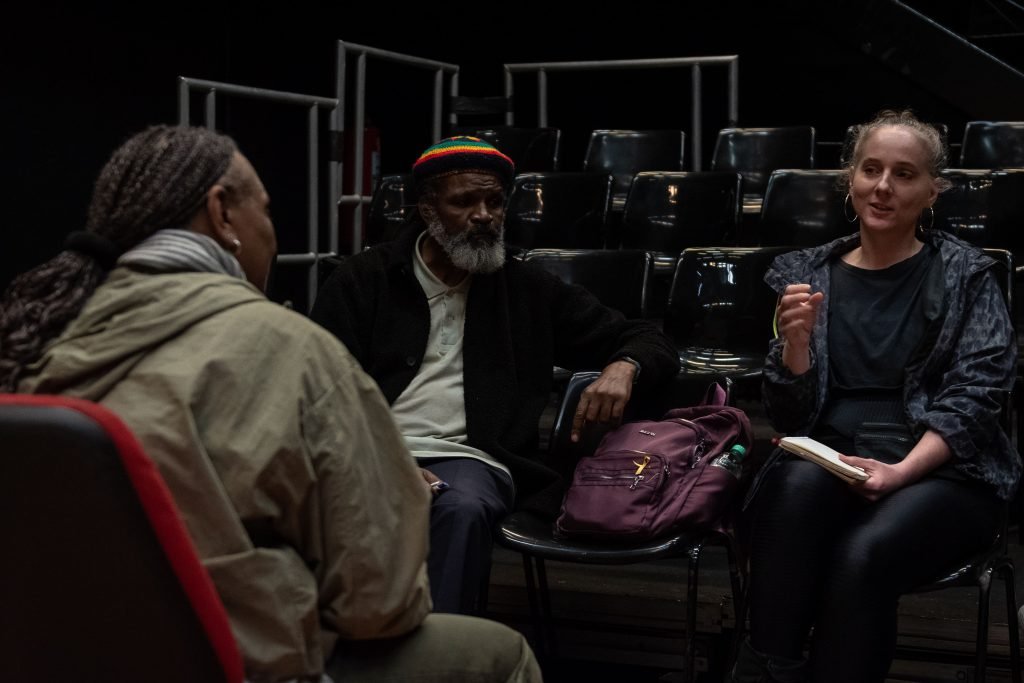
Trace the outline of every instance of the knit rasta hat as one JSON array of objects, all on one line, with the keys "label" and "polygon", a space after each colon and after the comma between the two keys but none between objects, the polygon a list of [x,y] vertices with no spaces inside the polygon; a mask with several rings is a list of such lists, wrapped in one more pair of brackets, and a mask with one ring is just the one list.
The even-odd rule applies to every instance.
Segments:
[{"label": "knit rasta hat", "polygon": [[511,184],[514,174],[514,164],[510,158],[488,143],[478,138],[466,136],[458,136],[444,139],[425,150],[413,166],[414,179],[417,185],[430,178],[458,173],[475,171],[492,173],[498,176],[507,187]]}]

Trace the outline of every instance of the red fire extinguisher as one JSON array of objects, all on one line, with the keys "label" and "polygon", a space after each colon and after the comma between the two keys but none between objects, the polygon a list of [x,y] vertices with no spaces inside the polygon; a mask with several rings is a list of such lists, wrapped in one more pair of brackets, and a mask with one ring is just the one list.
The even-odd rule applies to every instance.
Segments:
[{"label": "red fire extinguisher", "polygon": [[[371,196],[379,181],[381,169],[381,141],[380,130],[370,121],[363,130],[362,179],[361,194],[365,197]],[[356,206],[352,204],[339,205],[339,250],[344,254],[354,253],[357,244],[354,221]],[[352,130],[345,130],[345,147],[342,190],[344,195],[356,195],[355,185],[354,136]],[[359,249],[365,247],[367,241],[365,237],[370,205],[368,200],[361,205],[362,221],[362,229],[358,241]]]}]

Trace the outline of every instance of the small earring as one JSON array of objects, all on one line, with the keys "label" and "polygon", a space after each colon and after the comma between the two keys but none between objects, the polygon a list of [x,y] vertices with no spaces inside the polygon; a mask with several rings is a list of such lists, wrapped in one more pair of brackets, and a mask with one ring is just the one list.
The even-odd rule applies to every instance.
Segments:
[{"label": "small earring", "polygon": [[843,208],[844,217],[849,223],[853,223],[859,220],[859,216],[854,212],[852,218],[849,217],[849,213],[847,209],[847,204],[850,204],[852,210],[852,203],[851,198],[849,192],[844,199]]},{"label": "small earring", "polygon": [[232,247],[231,253],[236,254],[241,250],[241,241],[236,238],[231,241]]},{"label": "small earring", "polygon": [[930,220],[929,225],[925,229],[929,230],[934,227],[935,217],[935,212],[932,206],[927,207],[930,212]]}]

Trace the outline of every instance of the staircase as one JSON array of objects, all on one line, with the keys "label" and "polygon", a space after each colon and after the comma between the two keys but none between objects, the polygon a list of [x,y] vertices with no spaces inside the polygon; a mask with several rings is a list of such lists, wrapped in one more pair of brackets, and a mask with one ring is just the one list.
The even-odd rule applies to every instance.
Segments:
[{"label": "staircase", "polygon": [[938,3],[927,0],[841,0],[835,3],[822,3],[811,0],[791,0],[803,12],[820,17],[822,27],[965,113],[968,120],[1024,120],[1024,5],[1013,0],[960,0]]}]

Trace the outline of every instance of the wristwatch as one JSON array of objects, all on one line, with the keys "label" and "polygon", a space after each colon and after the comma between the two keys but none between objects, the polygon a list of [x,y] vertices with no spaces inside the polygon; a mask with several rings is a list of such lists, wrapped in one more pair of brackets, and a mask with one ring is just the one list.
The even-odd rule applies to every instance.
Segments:
[{"label": "wristwatch", "polygon": [[632,358],[628,356],[622,356],[616,360],[618,360],[627,362],[633,365],[635,369],[633,380],[633,384],[637,384],[636,383],[641,373],[642,367],[639,362]]}]

